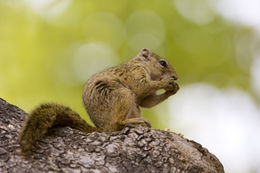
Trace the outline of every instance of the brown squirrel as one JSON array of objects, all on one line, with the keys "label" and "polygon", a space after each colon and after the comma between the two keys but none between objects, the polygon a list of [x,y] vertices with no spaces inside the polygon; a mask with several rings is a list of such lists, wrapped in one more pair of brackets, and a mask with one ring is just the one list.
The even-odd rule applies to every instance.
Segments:
[{"label": "brown squirrel", "polygon": [[[129,61],[125,63],[105,70],[92,76],[86,83],[82,97],[85,108],[88,114],[96,127],[93,127],[85,122],[79,115],[68,107],[53,103],[43,104],[33,110],[26,120],[21,131],[19,140],[23,154],[30,154],[34,146],[35,142],[44,136],[50,128],[58,125],[62,125],[71,127],[87,133],[95,131],[102,132],[110,132],[122,130],[127,125],[137,125],[151,127],[149,121],[143,118],[142,118],[139,106],[149,108],[158,104],[177,92],[179,87],[176,81],[178,77],[174,69],[166,60],[147,49],[142,49],[138,55]],[[159,95],[155,92],[163,88],[165,92]]]}]

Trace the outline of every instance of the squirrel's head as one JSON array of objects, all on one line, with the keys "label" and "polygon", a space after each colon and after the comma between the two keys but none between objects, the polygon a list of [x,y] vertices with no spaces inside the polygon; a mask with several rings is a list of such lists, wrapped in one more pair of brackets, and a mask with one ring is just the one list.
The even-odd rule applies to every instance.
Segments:
[{"label": "squirrel's head", "polygon": [[178,77],[176,72],[169,62],[165,59],[156,54],[149,50],[145,48],[143,49],[142,49],[136,58],[140,61],[145,64],[146,69],[148,69],[152,79],[155,80],[160,80],[163,78],[172,78],[177,81]]}]

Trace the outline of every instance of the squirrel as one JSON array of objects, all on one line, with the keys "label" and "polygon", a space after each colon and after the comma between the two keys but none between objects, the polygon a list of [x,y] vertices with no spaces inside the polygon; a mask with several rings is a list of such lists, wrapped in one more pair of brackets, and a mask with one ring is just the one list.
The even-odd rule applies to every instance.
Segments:
[{"label": "squirrel", "polygon": [[[174,69],[167,60],[147,49],[142,49],[138,55],[127,62],[117,66],[109,68],[94,75],[86,82],[82,96],[84,105],[87,112],[96,127],[93,127],[80,117],[81,116],[69,108],[69,107],[54,103],[43,104],[32,111],[26,119],[21,130],[19,138],[19,142],[21,146],[21,150],[25,155],[31,153],[37,140],[41,139],[48,131],[51,128],[55,126],[68,126],[79,130],[86,133],[97,131],[98,132],[107,132],[107,133],[121,130],[126,126],[140,126],[151,127],[150,122],[141,116],[141,112],[139,107],[150,108],[160,103],[177,92],[179,87],[176,81],[178,77]],[[163,88],[166,91],[160,95],[155,92]]]}]

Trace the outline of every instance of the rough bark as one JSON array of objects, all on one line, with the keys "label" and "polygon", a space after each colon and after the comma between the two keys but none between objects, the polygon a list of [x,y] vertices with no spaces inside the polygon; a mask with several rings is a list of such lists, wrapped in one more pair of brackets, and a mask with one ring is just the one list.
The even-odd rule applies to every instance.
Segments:
[{"label": "rough bark", "polygon": [[110,134],[93,132],[95,133],[86,134],[74,129],[67,127],[52,128],[46,137],[37,143],[36,149],[31,157],[25,158],[18,153],[19,145],[17,141],[22,122],[27,115],[23,110],[0,99],[0,172],[3,173],[9,172],[13,173],[32,172],[71,172],[104,173],[109,172],[122,173],[126,172],[135,173],[133,172],[148,173],[157,172],[162,173],[167,172],[180,173],[178,172],[189,173],[203,172],[212,173],[220,173],[224,172],[223,166],[218,159],[199,144],[193,141],[186,139],[179,135],[172,132],[145,128],[133,128],[127,127],[121,131]]}]

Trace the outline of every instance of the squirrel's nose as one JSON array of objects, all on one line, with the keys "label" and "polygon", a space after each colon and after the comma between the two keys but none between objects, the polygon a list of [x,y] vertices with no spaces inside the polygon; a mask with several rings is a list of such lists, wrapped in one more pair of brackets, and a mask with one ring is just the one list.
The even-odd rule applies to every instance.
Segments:
[{"label": "squirrel's nose", "polygon": [[179,79],[178,78],[177,74],[175,74],[171,77],[175,80]]}]

